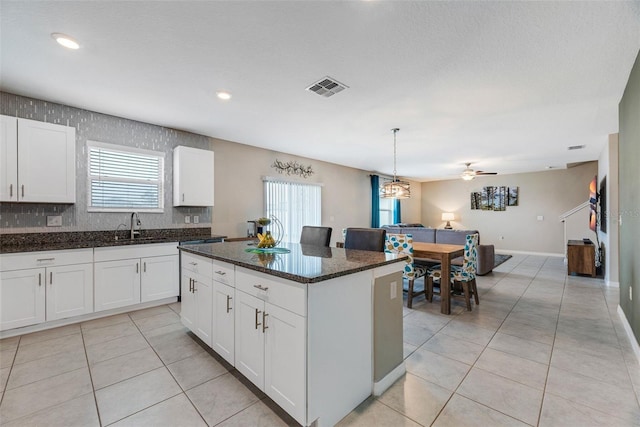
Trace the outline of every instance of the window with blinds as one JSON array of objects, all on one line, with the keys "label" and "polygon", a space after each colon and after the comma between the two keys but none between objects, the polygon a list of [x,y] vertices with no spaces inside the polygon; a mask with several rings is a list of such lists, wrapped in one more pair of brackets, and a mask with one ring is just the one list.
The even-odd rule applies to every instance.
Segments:
[{"label": "window with blinds", "polygon": [[89,211],[117,212],[122,211],[163,212],[163,185],[164,153],[90,141],[86,144],[88,149],[89,189]]},{"label": "window with blinds", "polygon": [[299,242],[303,225],[321,226],[321,184],[311,184],[285,181],[264,177],[264,189],[265,211],[267,217],[274,216],[280,220],[284,229],[283,242]]}]

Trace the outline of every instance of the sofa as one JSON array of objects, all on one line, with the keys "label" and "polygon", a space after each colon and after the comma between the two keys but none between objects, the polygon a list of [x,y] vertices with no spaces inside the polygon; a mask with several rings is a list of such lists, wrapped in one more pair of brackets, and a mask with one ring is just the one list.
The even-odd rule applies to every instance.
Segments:
[{"label": "sofa", "polygon": [[[480,244],[480,233],[476,230],[466,230],[436,229],[422,226],[418,224],[395,224],[382,226],[388,233],[403,234],[411,234],[414,241],[420,242],[450,244],[465,245],[466,234],[472,234],[476,233],[479,235],[478,256],[478,262],[477,275],[483,275],[487,274],[492,271],[495,261],[495,250],[494,245],[484,245]],[[452,264],[462,265],[462,257],[452,260]]]}]

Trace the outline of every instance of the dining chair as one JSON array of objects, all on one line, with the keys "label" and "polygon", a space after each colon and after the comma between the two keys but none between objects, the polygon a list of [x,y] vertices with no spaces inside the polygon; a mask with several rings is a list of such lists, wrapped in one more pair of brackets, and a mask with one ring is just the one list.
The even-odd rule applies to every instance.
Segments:
[{"label": "dining chair", "polygon": [[[470,299],[472,294],[474,297],[475,304],[479,306],[479,300],[476,281],[477,259],[478,234],[470,234],[466,236],[464,253],[462,266],[451,266],[451,272],[450,276],[452,296],[454,288],[458,285],[462,287],[463,293],[466,303],[467,310],[471,311]],[[438,265],[429,270],[425,279],[426,285],[426,294],[427,300],[431,302],[434,294],[434,286],[435,282],[441,283],[442,277],[441,267]]]},{"label": "dining chair", "polygon": [[386,234],[386,230],[375,228],[347,228],[346,231],[344,246],[345,249],[352,249],[369,251],[384,252],[384,247]]},{"label": "dining chair", "polygon": [[386,253],[391,253],[409,255],[403,271],[403,278],[406,278],[408,282],[407,299],[407,308],[412,308],[412,303],[414,297],[424,294],[426,298],[426,281],[422,292],[414,292],[414,284],[415,280],[425,276],[428,270],[426,266],[414,263],[413,252],[413,238],[411,234],[400,234],[390,233],[386,235],[385,250]]},{"label": "dining chair", "polygon": [[300,244],[308,245],[321,246],[328,247],[330,244],[332,229],[331,227],[309,226],[303,226],[300,239]]}]

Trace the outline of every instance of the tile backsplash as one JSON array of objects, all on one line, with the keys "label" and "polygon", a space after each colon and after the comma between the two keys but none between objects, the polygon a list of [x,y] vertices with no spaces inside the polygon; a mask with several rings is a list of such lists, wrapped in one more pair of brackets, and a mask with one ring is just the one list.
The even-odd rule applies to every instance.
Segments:
[{"label": "tile backsplash", "polygon": [[[203,149],[211,149],[210,138],[204,136],[63,105],[7,93],[0,91],[0,114],[10,116],[75,127],[76,131],[76,204],[0,203],[0,233],[80,231],[114,230],[121,224],[129,225],[129,213],[87,212],[87,140],[97,141],[163,152],[165,153],[164,179],[164,213],[139,213],[143,229],[191,227],[212,226],[212,207],[173,207],[172,199],[173,189],[172,175],[173,163],[173,148],[180,145]],[[47,227],[47,217],[51,215],[58,215],[62,217],[62,227]],[[186,225],[184,220],[186,215],[199,217],[199,223]]]}]

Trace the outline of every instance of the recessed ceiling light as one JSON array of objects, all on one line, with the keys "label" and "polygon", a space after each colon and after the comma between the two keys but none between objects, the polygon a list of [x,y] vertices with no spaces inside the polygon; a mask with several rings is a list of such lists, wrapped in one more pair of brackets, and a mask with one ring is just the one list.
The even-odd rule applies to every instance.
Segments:
[{"label": "recessed ceiling light", "polygon": [[225,91],[219,91],[216,93],[218,98],[224,100],[229,100],[232,96],[229,92]]},{"label": "recessed ceiling light", "polygon": [[79,48],[80,46],[73,38],[67,35],[60,33],[53,33],[52,32],[51,37],[56,40],[56,42],[65,47],[71,49],[75,50]]}]

